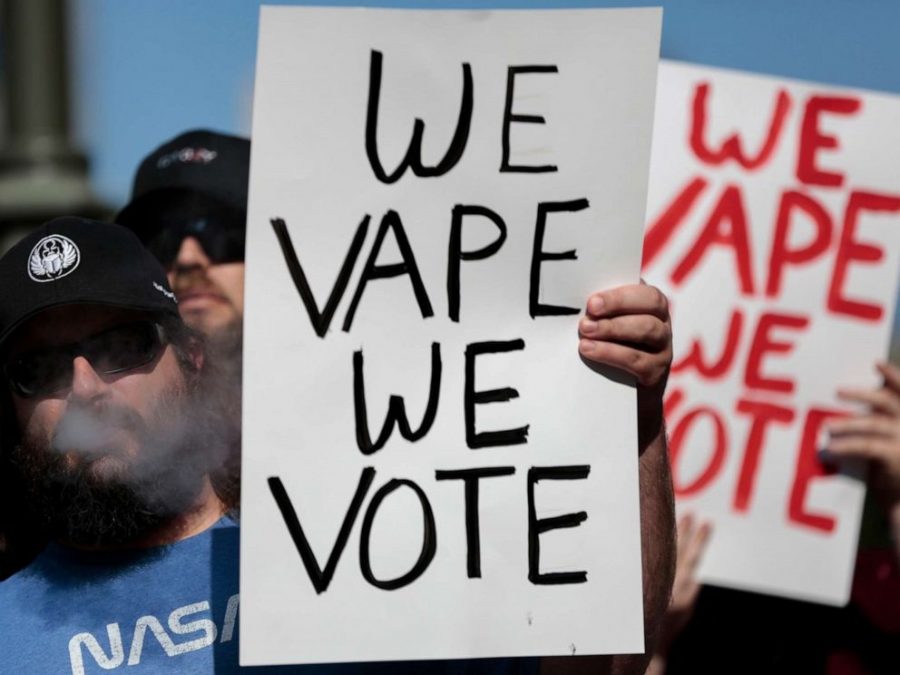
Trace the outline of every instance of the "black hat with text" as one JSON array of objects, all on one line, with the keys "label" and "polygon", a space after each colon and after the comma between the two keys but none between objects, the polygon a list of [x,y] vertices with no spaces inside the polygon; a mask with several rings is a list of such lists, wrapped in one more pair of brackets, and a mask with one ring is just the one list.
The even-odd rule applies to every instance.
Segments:
[{"label": "black hat with text", "polygon": [[0,345],[25,321],[44,310],[59,306],[76,304],[99,305],[179,316],[176,298],[168,284],[165,272],[159,263],[145,248],[134,234],[124,227],[76,217],[61,217],[47,222],[27,235],[8,251],[0,261]]},{"label": "black hat with text", "polygon": [[246,212],[249,179],[250,143],[248,139],[207,130],[190,130],[162,144],[141,162],[135,177],[130,201],[115,218],[115,222],[132,227],[138,224],[162,202],[189,196],[194,199],[209,200],[221,206],[240,212]]}]

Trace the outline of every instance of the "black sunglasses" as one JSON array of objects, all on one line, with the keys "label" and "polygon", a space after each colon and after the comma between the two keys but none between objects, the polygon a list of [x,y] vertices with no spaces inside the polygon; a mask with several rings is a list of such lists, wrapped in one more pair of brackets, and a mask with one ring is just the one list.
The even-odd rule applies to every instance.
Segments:
[{"label": "black sunglasses", "polygon": [[158,222],[155,233],[144,240],[145,246],[166,268],[170,268],[174,263],[184,238],[192,237],[197,240],[212,263],[243,262],[245,250],[245,224],[243,218],[232,213],[222,214],[211,213],[200,217]]},{"label": "black sunglasses", "polygon": [[246,210],[217,200],[197,191],[184,189],[161,190],[156,196],[147,195],[141,199],[139,209],[127,209],[125,214],[120,214],[121,223],[134,231],[141,241],[167,269],[172,267],[184,239],[190,237],[196,238],[212,263],[244,262],[245,249]]},{"label": "black sunglasses", "polygon": [[97,373],[107,375],[131,370],[147,364],[155,359],[166,341],[162,326],[147,320],[123,324],[109,329],[71,344],[24,353],[12,359],[3,367],[3,371],[13,391],[21,397],[28,398],[47,395],[70,386],[73,375],[73,361],[78,355],[86,358]]}]

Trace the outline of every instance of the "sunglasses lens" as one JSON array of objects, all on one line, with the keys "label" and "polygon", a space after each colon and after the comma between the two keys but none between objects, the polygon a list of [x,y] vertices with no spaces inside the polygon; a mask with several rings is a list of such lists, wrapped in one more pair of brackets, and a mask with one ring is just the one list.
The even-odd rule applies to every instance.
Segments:
[{"label": "sunglasses lens", "polygon": [[242,226],[238,229],[224,228],[208,228],[197,237],[208,258],[214,263],[240,262],[244,260],[244,247],[245,233]]},{"label": "sunglasses lens", "polygon": [[159,260],[163,267],[168,268],[172,266],[177,256],[180,245],[183,238],[180,234],[170,229],[164,229],[159,232],[151,239],[145,242],[146,248]]},{"label": "sunglasses lens", "polygon": [[98,373],[109,374],[134,369],[152,361],[157,354],[161,345],[160,335],[156,325],[150,322],[141,322],[122,325],[82,341],[80,351]]},{"label": "sunglasses lens", "polygon": [[131,209],[123,223],[134,231],[144,244],[166,268],[171,268],[175,262],[184,239],[192,236],[197,240],[212,263],[243,262],[246,221],[246,210],[194,190],[173,189],[162,191],[151,200],[149,196],[141,202],[140,210]]},{"label": "sunglasses lens", "polygon": [[145,245],[167,269],[174,265],[183,241],[187,238],[193,238],[200,244],[205,254],[213,264],[243,261],[246,223],[246,212],[196,195],[183,195],[178,199],[150,208],[141,214],[140,221],[130,225]]},{"label": "sunglasses lens", "polygon": [[71,356],[60,350],[48,350],[24,355],[12,361],[5,369],[7,377],[16,392],[23,397],[30,397],[45,394],[63,388],[71,378],[72,362]]},{"label": "sunglasses lens", "polygon": [[69,386],[72,378],[73,359],[80,355],[87,359],[98,374],[112,374],[137,368],[151,362],[157,355],[162,345],[161,329],[154,323],[146,321],[121,325],[85,339],[76,344],[26,354],[18,357],[5,366],[4,371],[14,391],[24,398],[49,394]]},{"label": "sunglasses lens", "polygon": [[213,223],[204,218],[174,225],[166,226],[145,242],[146,248],[168,269],[174,265],[184,239],[191,237],[198,241],[205,254],[213,264],[236,262],[242,262],[244,258],[245,233],[243,223],[238,225]]}]

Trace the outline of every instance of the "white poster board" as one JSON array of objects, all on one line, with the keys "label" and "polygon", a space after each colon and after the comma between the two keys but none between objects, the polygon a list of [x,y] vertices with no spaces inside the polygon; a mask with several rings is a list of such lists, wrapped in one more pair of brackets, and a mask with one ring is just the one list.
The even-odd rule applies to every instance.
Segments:
[{"label": "white poster board", "polygon": [[824,420],[849,410],[835,398],[838,386],[874,387],[879,384],[873,363],[887,356],[900,261],[900,124],[900,98],[675,63],[663,63],[660,70],[643,275],[664,289],[672,300],[675,360],[667,392],[666,410],[677,505],[714,522],[714,534],[698,573],[704,582],[837,605],[848,601],[864,494],[860,466],[845,466],[834,475],[819,460]]},{"label": "white poster board", "polygon": [[[266,7],[261,12],[248,221],[245,331],[240,653],[244,665],[640,651],[643,644],[634,386],[605,378],[587,367],[577,354],[577,321],[589,292],[638,279],[661,11],[419,11]],[[407,155],[415,125],[424,125],[420,146]],[[396,421],[382,434],[390,407]]]}]

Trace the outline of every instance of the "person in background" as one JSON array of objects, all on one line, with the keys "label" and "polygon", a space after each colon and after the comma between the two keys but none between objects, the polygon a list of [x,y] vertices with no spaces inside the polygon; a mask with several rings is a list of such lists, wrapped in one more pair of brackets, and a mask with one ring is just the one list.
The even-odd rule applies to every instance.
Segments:
[{"label": "person in background", "polygon": [[222,399],[226,412],[221,423],[230,427],[230,458],[221,475],[214,478],[215,488],[236,513],[240,498],[240,440],[245,228],[249,173],[250,141],[244,138],[198,129],[185,132],[162,144],[142,160],[135,175],[130,201],[114,218],[115,222],[131,229],[165,268],[184,322],[205,336],[213,372],[207,378],[218,380],[219,386],[210,388],[212,394]]},{"label": "person in background", "polygon": [[143,159],[135,175],[130,201],[114,218],[115,222],[131,229],[165,268],[179,304],[179,310],[186,324],[209,338],[213,347],[218,341],[240,333],[243,314],[244,250],[249,170],[250,143],[247,139],[206,130],[191,130],[165,142]]},{"label": "person in background", "polygon": [[829,440],[825,450],[832,459],[862,459],[869,463],[869,484],[887,520],[896,558],[900,563],[900,368],[889,363],[879,363],[875,366],[883,378],[883,385],[876,390],[839,389],[839,396],[842,400],[862,406],[864,410],[856,415],[833,420],[828,424]]},{"label": "person in background", "polygon": [[857,414],[831,420],[828,425],[829,439],[823,453],[823,461],[862,460],[868,464],[869,497],[864,513],[850,602],[831,625],[826,661],[827,675],[876,675],[899,672],[900,668],[900,533],[900,367],[887,363],[877,363],[875,367],[883,379],[882,385],[875,389],[842,388],[837,392],[841,399],[857,407]]},{"label": "person in background", "polygon": [[701,588],[696,576],[696,570],[704,553],[712,531],[712,525],[707,521],[699,521],[690,513],[686,513],[678,519],[677,528],[676,567],[671,599],[662,621],[654,653],[645,675],[665,675],[668,656],[674,641],[684,629],[692,617]]},{"label": "person in background", "polygon": [[842,460],[862,460],[869,464],[869,495],[864,513],[850,601],[846,607],[836,608],[728,589],[698,586],[692,575],[707,536],[690,521],[679,520],[678,562],[672,600],[648,675],[706,672],[729,654],[742,654],[728,669],[735,673],[809,673],[819,675],[885,675],[900,671],[900,469],[900,367],[881,362],[875,366],[884,381],[878,389],[839,389],[837,397],[859,408],[856,414],[834,419],[828,425],[829,438],[820,455],[827,465]]}]

